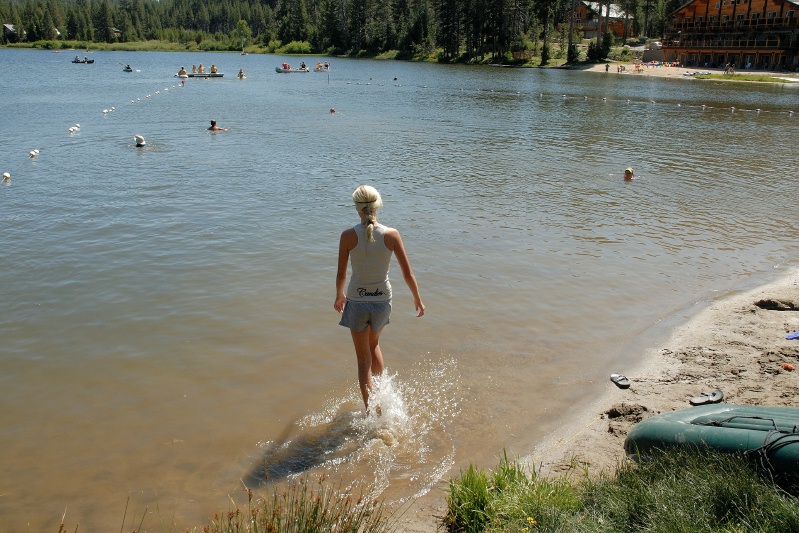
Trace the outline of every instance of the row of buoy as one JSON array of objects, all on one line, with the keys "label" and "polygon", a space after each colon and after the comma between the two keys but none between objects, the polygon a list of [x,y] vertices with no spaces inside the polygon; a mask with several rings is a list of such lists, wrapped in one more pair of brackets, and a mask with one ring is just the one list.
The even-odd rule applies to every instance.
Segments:
[{"label": "row of buoy", "polygon": [[[144,138],[141,134],[134,135],[134,140],[136,147],[141,148],[146,146],[146,142]],[[78,122],[67,129],[67,134],[72,135],[80,131],[81,126]],[[2,174],[2,182],[5,184],[10,184],[11,176],[11,172],[7,171]],[[104,116],[115,112],[116,108],[114,106],[110,106],[101,110],[101,114]],[[35,159],[39,154],[41,149],[37,148],[28,152],[29,159]],[[131,99],[131,103],[135,103],[140,101],[140,98],[136,98],[135,100]],[[169,92],[169,87],[164,87],[163,92]],[[158,90],[153,93],[157,95],[162,92]],[[150,98],[152,94],[147,94],[144,98]],[[172,86],[173,90],[176,86]],[[178,88],[182,86],[178,84]]]},{"label": "row of buoy", "polygon": [[[681,103],[676,103],[677,107],[695,108],[703,110],[714,109],[719,109],[728,110],[732,112],[741,111],[745,112],[766,113],[786,114],[791,117],[796,113],[792,110],[784,111],[773,111],[763,110],[760,108],[751,109],[743,108],[737,108],[733,106],[725,107],[721,107],[709,106],[705,104],[697,105],[684,105]],[[562,94],[561,99],[573,99],[579,97],[572,95]],[[650,99],[648,103],[654,106],[657,102],[654,99]],[[539,98],[543,98],[548,95],[539,92]],[[608,102],[608,97],[602,97],[601,102]],[[625,103],[637,103],[630,99],[626,99]],[[582,96],[584,101],[588,101],[590,97],[586,96]]]}]

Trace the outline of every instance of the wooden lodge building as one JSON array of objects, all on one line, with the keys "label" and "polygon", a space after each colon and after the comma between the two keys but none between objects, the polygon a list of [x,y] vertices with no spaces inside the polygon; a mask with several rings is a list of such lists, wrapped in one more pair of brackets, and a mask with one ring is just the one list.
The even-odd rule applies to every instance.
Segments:
[{"label": "wooden lodge building", "polygon": [[628,23],[627,18],[617,5],[613,4],[605,4],[605,13],[600,13],[601,7],[599,2],[578,1],[573,11],[569,10],[566,15],[565,22],[560,24],[568,26],[570,18],[574,15],[574,30],[583,32],[585,38],[596,38],[600,20],[601,17],[603,33],[606,26],[612,34],[617,38],[626,38]]},{"label": "wooden lodge building", "polygon": [[664,35],[662,47],[665,61],[677,61],[685,66],[698,67],[722,67],[729,64],[740,70],[749,68],[779,70],[799,70],[799,0],[691,0],[671,14]]}]

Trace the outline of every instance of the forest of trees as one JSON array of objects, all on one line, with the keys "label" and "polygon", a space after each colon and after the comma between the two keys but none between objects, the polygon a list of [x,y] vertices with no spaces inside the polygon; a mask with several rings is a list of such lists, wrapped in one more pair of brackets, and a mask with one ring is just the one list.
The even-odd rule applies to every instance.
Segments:
[{"label": "forest of trees", "polygon": [[[510,57],[513,52],[528,51],[538,55],[542,43],[559,42],[559,50],[565,49],[566,30],[558,27],[576,0],[0,0],[0,19],[17,30],[16,36],[4,30],[3,42],[18,39],[29,41],[66,40],[89,42],[135,42],[155,40],[176,43],[189,43],[203,49],[234,50],[246,43],[272,47],[276,43],[302,43],[300,50],[308,53],[359,54],[373,55],[396,50],[400,56],[430,55],[436,51],[444,61],[467,61],[489,57]],[[661,33],[666,15],[682,3],[674,0],[624,0],[616,5],[628,14],[632,36]]]}]

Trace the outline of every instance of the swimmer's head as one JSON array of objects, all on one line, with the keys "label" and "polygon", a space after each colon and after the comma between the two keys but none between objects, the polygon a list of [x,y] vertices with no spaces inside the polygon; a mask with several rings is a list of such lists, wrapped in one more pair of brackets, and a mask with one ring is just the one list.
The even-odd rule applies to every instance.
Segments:
[{"label": "swimmer's head", "polygon": [[624,178],[628,180],[631,179],[633,179],[634,175],[633,169],[630,167],[628,167],[624,172]]}]

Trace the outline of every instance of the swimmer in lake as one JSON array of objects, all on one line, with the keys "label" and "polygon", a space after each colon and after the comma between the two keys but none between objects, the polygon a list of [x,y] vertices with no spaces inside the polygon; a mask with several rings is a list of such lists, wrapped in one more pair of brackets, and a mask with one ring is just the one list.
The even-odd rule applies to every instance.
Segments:
[{"label": "swimmer in lake", "polygon": [[223,128],[218,126],[216,120],[211,120],[211,125],[208,129],[208,131],[228,131],[228,129],[227,128]]},{"label": "swimmer in lake", "polygon": [[628,167],[624,172],[624,180],[626,181],[630,181],[634,179],[634,175],[632,167]]}]

